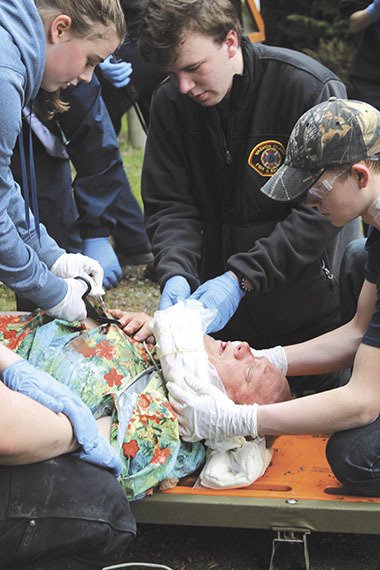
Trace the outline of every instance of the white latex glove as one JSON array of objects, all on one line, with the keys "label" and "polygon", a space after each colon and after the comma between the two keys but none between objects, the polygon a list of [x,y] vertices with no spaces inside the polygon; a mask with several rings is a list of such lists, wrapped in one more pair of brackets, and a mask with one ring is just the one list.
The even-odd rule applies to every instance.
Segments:
[{"label": "white latex glove", "polygon": [[65,296],[59,304],[44,312],[48,315],[53,317],[70,321],[78,320],[83,321],[87,315],[85,304],[82,297],[87,290],[87,286],[85,282],[79,279],[69,278],[71,279],[64,279],[68,286],[68,290]]},{"label": "white latex glove", "polygon": [[55,262],[50,269],[53,274],[64,279],[80,276],[84,277],[91,283],[91,290],[90,295],[95,296],[104,295],[104,290],[102,286],[104,272],[99,262],[87,256],[77,253],[76,254],[64,253]]},{"label": "white latex glove", "polygon": [[265,357],[285,375],[287,374],[288,368],[288,363],[286,355],[284,350],[282,346],[279,345],[272,348],[266,349],[258,350],[251,348],[252,354],[256,357]]},{"label": "white latex glove", "polygon": [[222,399],[220,390],[214,386],[187,379],[185,381],[189,389],[183,388],[172,382],[167,383],[170,402],[178,416],[180,427],[179,432],[185,441],[196,441],[204,439],[221,439],[226,437],[245,436],[257,437],[257,404],[247,405],[237,405],[224,394]]}]

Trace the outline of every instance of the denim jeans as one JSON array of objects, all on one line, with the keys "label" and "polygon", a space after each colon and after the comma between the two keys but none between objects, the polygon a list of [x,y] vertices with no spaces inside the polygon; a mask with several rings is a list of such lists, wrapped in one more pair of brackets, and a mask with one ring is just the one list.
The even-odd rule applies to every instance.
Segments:
[{"label": "denim jeans", "polygon": [[334,433],[329,439],[326,450],[327,459],[336,478],[345,486],[360,495],[373,496],[380,496],[380,415],[376,421],[366,426]]},{"label": "denim jeans", "polygon": [[105,566],[121,562],[128,546],[136,531],[135,523],[125,494],[115,477],[103,469],[66,455],[52,460],[24,466],[0,466],[0,570],[83,570],[99,570]]}]

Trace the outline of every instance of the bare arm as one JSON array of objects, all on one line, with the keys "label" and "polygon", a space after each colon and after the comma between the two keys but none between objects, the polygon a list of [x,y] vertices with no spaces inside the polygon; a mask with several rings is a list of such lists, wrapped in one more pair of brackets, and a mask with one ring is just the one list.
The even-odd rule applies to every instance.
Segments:
[{"label": "bare arm", "polygon": [[311,341],[285,348],[290,360],[289,374],[315,373],[322,371],[333,370],[349,363],[359,344],[356,355],[351,380],[346,386],[329,391],[283,403],[258,407],[258,428],[261,435],[270,434],[274,435],[286,433],[288,434],[323,433],[353,428],[368,424],[375,420],[380,411],[380,382],[378,372],[380,368],[380,349],[365,345],[360,342],[373,312],[376,298],[376,286],[366,281],[363,286],[359,301],[357,314],[351,322],[338,329]]},{"label": "bare arm", "polygon": [[372,24],[374,20],[370,18],[366,7],[366,9],[356,11],[350,16],[349,21],[349,28],[350,32],[354,33],[358,33],[366,29]]},{"label": "bare arm", "polygon": [[358,303],[357,313],[351,321],[341,327],[314,339],[295,345],[284,347],[288,362],[288,375],[299,375],[323,373],[345,368],[352,365],[355,355],[375,308],[376,298],[376,286],[365,280],[362,288]]},{"label": "bare arm", "polygon": [[361,345],[358,351],[351,380],[346,386],[325,392],[283,403],[258,407],[258,430],[260,435],[328,433],[367,425],[376,419],[380,411],[380,383],[378,373],[380,365],[380,349],[365,345]]},{"label": "bare arm", "polygon": [[[56,414],[30,398],[7,388],[0,380],[0,465],[31,463],[48,459],[75,450],[78,446],[73,434],[72,426],[68,418],[62,414]],[[0,374],[8,366],[21,358],[4,346],[0,344]]]},{"label": "bare arm", "polygon": [[32,463],[52,458],[75,450],[78,446],[73,434],[72,426],[68,418],[62,414],[56,414],[23,394],[8,389],[4,384],[0,381],[0,464],[4,465]]}]

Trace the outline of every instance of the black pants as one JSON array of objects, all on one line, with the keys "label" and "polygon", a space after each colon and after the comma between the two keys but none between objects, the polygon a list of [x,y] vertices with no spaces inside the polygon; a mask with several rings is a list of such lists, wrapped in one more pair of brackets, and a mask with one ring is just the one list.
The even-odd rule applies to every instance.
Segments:
[{"label": "black pants", "polygon": [[380,416],[376,421],[369,425],[358,428],[343,431],[333,434],[329,440],[326,450],[327,459],[337,479],[344,485],[359,495],[374,496],[380,496]]},{"label": "black pants", "polygon": [[67,455],[47,461],[25,466],[0,466],[0,570],[99,570],[105,566],[121,562],[128,546],[136,532],[135,522],[131,513],[127,497],[115,477],[105,470]]}]

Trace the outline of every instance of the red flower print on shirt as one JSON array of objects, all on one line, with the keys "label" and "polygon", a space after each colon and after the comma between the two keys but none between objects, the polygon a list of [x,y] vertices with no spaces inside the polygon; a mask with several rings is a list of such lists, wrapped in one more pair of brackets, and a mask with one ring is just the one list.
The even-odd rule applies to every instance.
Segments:
[{"label": "red flower print on shirt", "polygon": [[136,440],[131,440],[130,442],[126,443],[123,444],[123,452],[126,457],[134,458],[136,455],[139,449],[138,445]]},{"label": "red flower print on shirt", "polygon": [[145,394],[141,394],[138,399],[138,403],[141,408],[145,409],[149,408],[150,404],[151,404],[151,400],[149,396]]},{"label": "red flower print on shirt", "polygon": [[108,373],[104,375],[104,377],[110,387],[119,386],[121,386],[121,382],[123,378],[123,375],[119,374],[115,368],[113,368]]},{"label": "red flower print on shirt", "polygon": [[115,350],[113,346],[109,344],[110,343],[106,340],[102,340],[96,347],[96,352],[95,350],[96,355],[102,357],[106,359],[111,360],[114,358],[115,354]]},{"label": "red flower print on shirt", "polygon": [[159,448],[157,449],[156,449],[150,463],[157,464],[162,464],[166,461],[170,454],[170,449],[168,448]]}]

